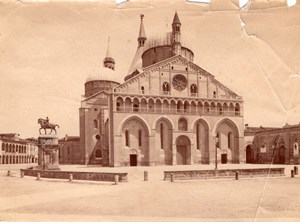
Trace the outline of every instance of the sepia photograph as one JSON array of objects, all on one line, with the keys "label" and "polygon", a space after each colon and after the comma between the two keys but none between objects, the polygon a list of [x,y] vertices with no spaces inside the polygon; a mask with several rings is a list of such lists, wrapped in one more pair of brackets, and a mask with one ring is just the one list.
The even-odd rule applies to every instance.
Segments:
[{"label": "sepia photograph", "polygon": [[158,221],[166,222],[243,221],[247,222],[300,221],[300,178],[299,173],[300,151],[300,3],[294,0],[77,0],[0,0],[0,221],[100,221],[117,222]]}]

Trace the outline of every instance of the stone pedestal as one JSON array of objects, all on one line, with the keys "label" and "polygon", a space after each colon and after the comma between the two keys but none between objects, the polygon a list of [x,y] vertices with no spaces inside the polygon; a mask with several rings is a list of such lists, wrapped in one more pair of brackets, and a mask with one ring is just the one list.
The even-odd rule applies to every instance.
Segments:
[{"label": "stone pedestal", "polygon": [[43,169],[44,170],[60,170],[59,165],[59,150],[58,137],[55,135],[48,134],[44,135],[40,135],[38,138],[38,146],[39,150],[38,161],[39,168]]}]

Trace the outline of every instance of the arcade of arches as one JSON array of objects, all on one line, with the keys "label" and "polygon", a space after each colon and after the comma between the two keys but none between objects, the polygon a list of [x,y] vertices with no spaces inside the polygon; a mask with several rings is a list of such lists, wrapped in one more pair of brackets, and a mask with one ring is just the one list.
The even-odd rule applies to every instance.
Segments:
[{"label": "arcade of arches", "polygon": [[[187,118],[178,116],[176,120],[164,117],[159,117],[149,125],[143,118],[136,116],[131,116],[121,126],[120,136],[114,138],[120,142],[114,145],[121,148],[115,150],[115,161],[120,162],[121,166],[141,166],[156,165],[179,165],[202,164],[208,164],[215,161],[215,152],[217,149],[218,158],[218,162],[223,163],[239,163],[240,159],[239,154],[240,154],[239,147],[240,141],[238,128],[234,122],[226,118],[215,125],[215,129],[210,129],[208,123],[203,119],[199,119],[195,121],[191,121]],[[215,142],[218,136],[218,143]],[[152,130],[149,126],[153,126]]]},{"label": "arcade of arches", "polygon": [[32,163],[37,163],[37,150],[35,150],[35,147],[28,147],[24,144],[18,144],[6,142],[2,142],[1,149],[2,156],[1,154],[0,157],[0,164],[13,164]]}]

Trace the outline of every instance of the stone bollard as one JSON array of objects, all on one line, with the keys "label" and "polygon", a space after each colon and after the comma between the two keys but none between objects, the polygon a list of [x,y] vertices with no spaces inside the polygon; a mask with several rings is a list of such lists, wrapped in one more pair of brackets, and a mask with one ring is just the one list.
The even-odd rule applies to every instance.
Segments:
[{"label": "stone bollard", "polygon": [[174,182],[174,174],[172,173],[170,174],[171,178],[171,182]]},{"label": "stone bollard", "polygon": [[11,176],[11,171],[9,169],[7,172],[7,176]]},{"label": "stone bollard", "polygon": [[239,172],[237,170],[235,173],[235,179],[238,180],[239,178]]},{"label": "stone bollard", "polygon": [[298,167],[296,166],[294,166],[294,175],[298,175]]},{"label": "stone bollard", "polygon": [[69,174],[69,182],[72,182],[73,180],[73,174]]},{"label": "stone bollard", "polygon": [[144,171],[144,181],[148,181],[148,171]]},{"label": "stone bollard", "polygon": [[40,172],[37,172],[37,180],[40,180]]},{"label": "stone bollard", "polygon": [[291,170],[291,178],[294,178],[294,170]]},{"label": "stone bollard", "polygon": [[24,171],[21,171],[21,178],[25,177],[24,176]]},{"label": "stone bollard", "polygon": [[118,185],[119,179],[119,175],[115,175],[114,179],[115,181],[115,185]]}]

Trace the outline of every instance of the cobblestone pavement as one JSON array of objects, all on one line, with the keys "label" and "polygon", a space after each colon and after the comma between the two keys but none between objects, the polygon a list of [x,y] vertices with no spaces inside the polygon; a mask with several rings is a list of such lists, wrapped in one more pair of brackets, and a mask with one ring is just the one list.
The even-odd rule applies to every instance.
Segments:
[{"label": "cobblestone pavement", "polygon": [[[273,178],[253,178],[236,180],[232,179],[214,179],[172,182],[163,180],[163,170],[203,169],[213,169],[214,165],[198,166],[172,166],[120,168],[100,168],[96,166],[85,166],[65,165],[61,166],[62,170],[114,172],[129,172],[129,182],[116,185],[109,182],[74,181],[71,183],[66,180],[43,179],[39,182],[33,177],[20,178],[19,168],[29,167],[31,165],[0,165],[0,221],[134,221],[244,221],[300,221],[300,177],[290,178],[290,171],[293,166],[286,166],[286,176]],[[220,165],[219,168],[247,168],[270,167],[266,165],[245,165]],[[143,173],[146,169],[149,173],[149,181],[143,181]],[[7,177],[7,169],[11,170],[11,176]]]}]

